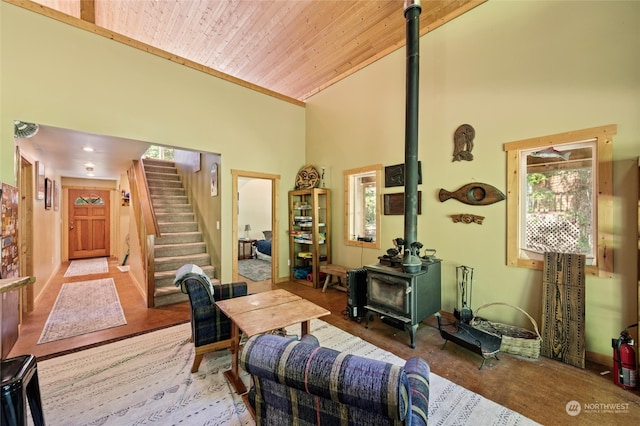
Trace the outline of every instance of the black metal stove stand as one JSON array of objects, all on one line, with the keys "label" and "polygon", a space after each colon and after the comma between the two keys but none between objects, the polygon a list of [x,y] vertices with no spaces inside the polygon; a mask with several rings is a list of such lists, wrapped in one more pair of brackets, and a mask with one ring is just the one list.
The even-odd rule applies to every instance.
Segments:
[{"label": "black metal stove stand", "polygon": [[498,359],[497,355],[500,349],[501,343],[501,337],[491,334],[467,324],[463,322],[457,321],[451,325],[453,332],[445,330],[441,321],[441,317],[440,313],[436,313],[439,329],[441,336],[445,341],[441,349],[443,349],[449,340],[471,351],[481,355],[483,359],[479,369],[482,369],[487,359],[492,357]]}]

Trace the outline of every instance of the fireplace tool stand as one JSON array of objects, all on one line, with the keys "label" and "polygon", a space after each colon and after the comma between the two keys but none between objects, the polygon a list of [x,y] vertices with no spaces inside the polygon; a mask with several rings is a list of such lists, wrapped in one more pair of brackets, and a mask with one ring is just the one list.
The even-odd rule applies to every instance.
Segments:
[{"label": "fireplace tool stand", "polygon": [[[468,324],[473,318],[473,313],[470,307],[471,303],[471,294],[474,268],[462,265],[457,267],[456,268],[456,277],[457,293],[460,309],[454,308],[454,316],[463,323]],[[468,304],[467,301],[467,293],[468,295]]]}]

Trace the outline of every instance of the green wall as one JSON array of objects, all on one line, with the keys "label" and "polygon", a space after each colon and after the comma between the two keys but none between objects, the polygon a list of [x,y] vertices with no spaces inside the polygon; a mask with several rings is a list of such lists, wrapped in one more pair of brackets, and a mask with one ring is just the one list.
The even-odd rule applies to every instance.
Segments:
[{"label": "green wall", "polygon": [[[451,201],[440,203],[435,196],[440,188],[453,189],[475,180],[506,189],[506,156],[502,149],[504,142],[615,123],[619,128],[614,140],[614,278],[587,277],[586,300],[587,351],[604,361],[610,358],[610,339],[638,318],[636,256],[638,174],[637,161],[640,145],[640,2],[490,1],[421,38],[419,158],[422,162],[422,214],[418,220],[418,239],[443,259],[443,309],[452,310],[455,304],[455,267],[462,264],[475,268],[472,307],[499,300],[522,307],[540,321],[541,297],[541,272],[505,266],[506,202],[473,209]],[[281,241],[286,241],[287,196],[299,168],[304,164],[325,165],[327,186],[333,189],[333,262],[353,266],[371,263],[402,233],[402,216],[383,216],[381,250],[361,250],[343,245],[343,170],[378,163],[390,165],[404,162],[405,49],[400,49],[309,99],[306,110],[2,2],[0,6],[0,180],[13,183],[13,119],[21,120],[221,154],[222,242],[230,248],[222,253],[223,282],[231,277],[231,169],[278,174],[282,177],[280,207]],[[476,128],[474,162],[451,162],[454,130],[465,122]],[[453,224],[450,213],[476,213],[487,217],[482,225]],[[526,321],[511,312],[495,311],[495,319],[527,326]],[[280,244],[280,271],[287,271],[288,245]],[[400,192],[389,187],[384,193]]]},{"label": "green wall", "polygon": [[[304,165],[305,114],[303,108],[208,75],[7,3],[1,2],[0,7],[1,64],[0,87],[0,180],[14,184],[13,153],[13,120],[17,119],[86,132],[146,141],[158,144],[219,153],[222,159],[219,171],[220,194],[222,207],[221,228],[222,246],[227,248],[221,252],[222,281],[231,280],[231,251],[234,244],[231,240],[231,169],[247,170],[281,175],[283,195],[293,187],[297,171]],[[288,249],[285,243],[280,248],[280,271],[287,272]],[[279,207],[281,224],[287,224],[287,198],[282,196]],[[58,250],[59,243],[50,250]],[[287,235],[283,228],[281,238]]]},{"label": "green wall", "polygon": [[[451,311],[456,304],[455,267],[463,264],[475,268],[471,307],[500,300],[526,309],[540,324],[542,303],[542,272],[506,266],[506,202],[485,206],[468,206],[455,201],[439,202],[436,195],[441,187],[452,191],[469,182],[486,182],[506,191],[506,155],[502,148],[505,142],[616,123],[619,131],[614,138],[614,278],[608,279],[586,277],[586,348],[604,361],[610,359],[611,341],[624,327],[638,320],[636,262],[638,171],[637,158],[640,154],[640,6],[640,2],[489,1],[420,39],[420,86],[419,159],[422,163],[422,213],[418,219],[418,239],[427,247],[437,249],[437,256],[443,259],[443,309]],[[403,235],[403,216],[382,216],[382,250],[358,249],[340,243],[343,239],[343,170],[379,163],[387,166],[404,162],[405,49],[401,49],[307,100],[307,162],[327,166],[329,187],[333,190],[333,262],[353,266],[377,262],[377,257],[392,245],[392,238]],[[476,129],[474,161],[452,162],[454,130],[466,122]],[[531,327],[526,317],[507,307],[481,312],[495,320]],[[471,213],[487,217],[482,225],[453,223],[450,214]],[[383,188],[382,193],[402,192],[402,188]]]}]

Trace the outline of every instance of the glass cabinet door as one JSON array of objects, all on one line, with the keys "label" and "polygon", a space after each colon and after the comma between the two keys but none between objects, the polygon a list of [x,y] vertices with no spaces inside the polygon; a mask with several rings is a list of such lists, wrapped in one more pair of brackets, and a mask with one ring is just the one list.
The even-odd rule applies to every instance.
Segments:
[{"label": "glass cabinet door", "polygon": [[290,191],[289,196],[290,222],[289,226],[290,246],[290,279],[307,286],[318,287],[322,285],[320,273],[320,265],[329,263],[330,259],[329,224],[330,216],[329,191],[325,189],[315,189]]}]

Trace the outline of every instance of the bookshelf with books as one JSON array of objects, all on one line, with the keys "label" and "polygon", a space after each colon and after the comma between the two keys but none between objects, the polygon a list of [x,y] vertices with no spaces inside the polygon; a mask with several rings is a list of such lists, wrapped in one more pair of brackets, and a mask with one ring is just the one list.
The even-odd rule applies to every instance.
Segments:
[{"label": "bookshelf with books", "polygon": [[320,266],[331,262],[330,226],[330,190],[323,188],[314,188],[289,191],[289,236],[290,258],[290,279],[304,285],[316,288],[320,287],[324,284],[320,279]]}]

